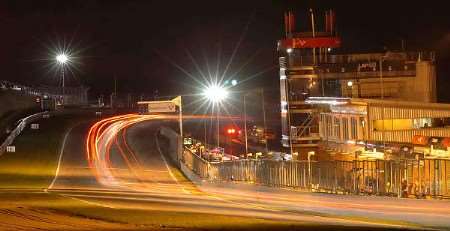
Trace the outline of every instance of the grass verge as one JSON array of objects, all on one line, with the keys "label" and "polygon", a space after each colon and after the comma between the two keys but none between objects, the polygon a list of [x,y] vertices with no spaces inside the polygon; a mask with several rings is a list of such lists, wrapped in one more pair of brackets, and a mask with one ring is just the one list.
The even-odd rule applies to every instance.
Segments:
[{"label": "grass verge", "polygon": [[43,119],[36,122],[40,126],[39,130],[31,130],[29,125],[21,135],[17,137],[13,144],[16,148],[16,153],[4,153],[0,158],[0,188],[29,189],[42,189],[47,187],[53,178],[57,164],[59,152],[62,140],[65,133],[70,127],[83,120],[88,119],[80,116],[76,117],[68,115],[61,115]]}]

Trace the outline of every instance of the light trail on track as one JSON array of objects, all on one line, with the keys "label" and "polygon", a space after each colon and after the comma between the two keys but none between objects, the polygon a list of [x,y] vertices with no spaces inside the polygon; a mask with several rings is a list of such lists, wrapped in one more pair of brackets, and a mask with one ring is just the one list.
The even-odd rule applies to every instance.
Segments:
[{"label": "light trail on track", "polygon": [[[204,182],[195,185],[182,176],[181,182],[177,182],[170,170],[179,171],[166,165],[157,141],[155,134],[163,121],[178,122],[178,116],[166,115],[145,115],[129,114],[102,119],[88,128],[85,138],[85,157],[86,165],[73,163],[79,153],[75,151],[69,152],[70,157],[63,168],[66,172],[54,191],[63,195],[87,201],[108,207],[134,209],[145,209],[167,211],[199,212],[203,213],[255,217],[269,219],[299,221],[312,223],[388,227],[412,227],[417,228],[416,223],[431,226],[436,217],[444,227],[448,223],[442,218],[447,218],[450,210],[448,203],[439,203],[433,202],[429,205],[423,201],[409,201],[378,197],[366,198],[365,197],[312,194],[248,184],[241,184],[222,182]],[[92,181],[76,181],[76,174],[80,174],[83,167],[83,175],[90,174],[97,184]],[[199,120],[211,118],[210,116],[184,116],[186,120]],[[411,219],[402,215],[408,213]]]},{"label": "light trail on track", "polygon": [[[93,171],[98,182],[105,186],[114,187],[126,187],[126,184],[121,184],[117,178],[115,178],[111,169],[113,169],[112,163],[110,159],[111,151],[111,147],[115,144],[119,151],[119,153],[129,169],[138,179],[140,175],[135,172],[142,169],[136,155],[131,150],[126,143],[125,133],[122,132],[122,142],[117,139],[119,139],[118,134],[122,131],[126,130],[126,128],[132,125],[146,120],[165,119],[175,119],[176,117],[172,116],[150,115],[144,115],[128,114],[104,119],[94,124],[89,130],[86,141],[86,157],[89,166]],[[121,143],[125,144],[126,150],[125,152],[120,144]]]},{"label": "light trail on track", "polygon": [[[171,115],[149,115],[127,114],[104,119],[93,124],[89,129],[86,140],[86,158],[89,167],[92,171],[97,181],[104,186],[109,187],[141,191],[145,189],[145,184],[137,184],[136,182],[154,181],[146,177],[143,173],[147,171],[135,153],[129,145],[126,138],[127,134],[127,129],[131,126],[141,122],[155,120],[162,120],[177,121],[180,117]],[[125,177],[119,173],[111,160],[112,148],[115,148],[132,176]],[[198,115],[196,116],[185,116],[185,119],[201,119],[210,118],[207,116]],[[170,173],[170,168],[166,170]]]}]

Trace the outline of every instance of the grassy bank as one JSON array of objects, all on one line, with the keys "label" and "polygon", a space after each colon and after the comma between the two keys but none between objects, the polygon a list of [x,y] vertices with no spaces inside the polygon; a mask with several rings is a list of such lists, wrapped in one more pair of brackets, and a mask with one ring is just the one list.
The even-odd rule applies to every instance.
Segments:
[{"label": "grassy bank", "polygon": [[[83,230],[87,229],[110,230],[386,230],[385,228],[381,228],[350,226],[318,225],[304,222],[286,221],[280,221],[246,217],[199,213],[152,210],[124,209],[119,207],[109,208],[100,206],[101,204],[116,205],[109,200],[106,201],[89,199],[89,203],[69,197],[50,193],[30,193],[16,192],[12,193],[2,192],[0,195],[0,211],[6,209],[9,211],[20,212],[21,216],[26,217],[31,216],[39,217],[47,223],[41,224],[47,230],[60,230],[65,229],[67,225],[71,225],[73,230]],[[30,227],[38,227],[39,223],[32,223]],[[22,223],[30,222],[25,219]],[[73,227],[78,225],[78,229]],[[49,228],[50,224],[53,228]]]},{"label": "grassy bank", "polygon": [[14,123],[18,120],[29,115],[40,111],[39,103],[38,105],[35,101],[35,98],[21,93],[10,90],[0,90],[0,104],[3,106],[0,106],[0,143],[8,136],[6,130],[14,128]]},{"label": "grassy bank", "polygon": [[47,119],[42,119],[36,122],[40,125],[40,130],[31,130],[29,125],[15,141],[13,145],[16,146],[16,153],[4,153],[0,158],[0,188],[31,189],[39,189],[46,188],[53,178],[57,164],[61,143],[66,131],[72,126],[82,120],[82,117],[75,118],[69,115],[53,116]]}]

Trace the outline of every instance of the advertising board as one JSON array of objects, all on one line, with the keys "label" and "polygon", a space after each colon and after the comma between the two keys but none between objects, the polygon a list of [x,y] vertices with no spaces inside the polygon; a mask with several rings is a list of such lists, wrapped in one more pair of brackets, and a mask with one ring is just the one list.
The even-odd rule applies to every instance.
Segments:
[{"label": "advertising board", "polygon": [[148,111],[151,113],[170,112],[175,112],[176,110],[176,106],[174,103],[170,102],[155,102],[153,103],[149,103],[148,106]]}]

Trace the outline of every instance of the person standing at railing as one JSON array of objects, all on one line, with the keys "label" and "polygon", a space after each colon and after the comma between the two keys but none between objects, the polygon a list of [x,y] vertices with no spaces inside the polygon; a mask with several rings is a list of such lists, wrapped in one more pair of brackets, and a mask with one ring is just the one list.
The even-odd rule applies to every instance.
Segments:
[{"label": "person standing at railing", "polygon": [[401,197],[405,198],[408,197],[408,185],[406,179],[403,179],[401,183]]}]

